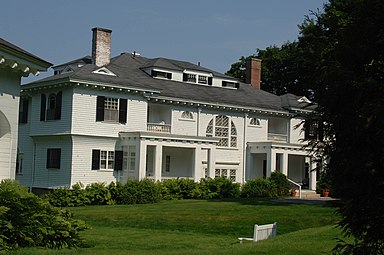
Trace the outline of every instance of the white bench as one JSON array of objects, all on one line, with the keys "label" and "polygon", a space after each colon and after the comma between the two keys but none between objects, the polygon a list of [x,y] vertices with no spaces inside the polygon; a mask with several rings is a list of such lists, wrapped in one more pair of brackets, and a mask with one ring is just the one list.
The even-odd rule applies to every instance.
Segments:
[{"label": "white bench", "polygon": [[259,225],[255,224],[253,238],[248,238],[242,237],[238,238],[241,244],[244,240],[250,241],[257,242],[257,241],[266,239],[272,237],[276,236],[277,227],[277,223],[276,222],[272,224]]}]

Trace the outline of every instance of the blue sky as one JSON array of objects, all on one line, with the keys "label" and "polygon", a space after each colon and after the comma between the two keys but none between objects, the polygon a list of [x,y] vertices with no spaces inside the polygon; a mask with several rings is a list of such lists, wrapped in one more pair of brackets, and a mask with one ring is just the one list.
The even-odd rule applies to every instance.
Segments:
[{"label": "blue sky", "polygon": [[[87,55],[91,55],[91,29],[95,26],[112,29],[111,55],[115,56],[123,52],[131,52],[135,51],[146,57],[164,57],[188,61],[194,63],[200,62],[202,66],[224,73],[242,56],[248,56],[254,54],[257,48],[264,49],[271,45],[280,45],[287,41],[292,41],[296,39],[299,31],[297,25],[302,23],[304,16],[310,14],[310,10],[321,9],[326,0],[203,0],[186,1],[178,0],[109,0],[71,0],[63,1],[41,0],[32,1],[22,0],[4,1],[1,6],[0,37],[56,65]],[[41,78],[51,73],[39,75]],[[22,82],[31,81],[29,77]]]}]

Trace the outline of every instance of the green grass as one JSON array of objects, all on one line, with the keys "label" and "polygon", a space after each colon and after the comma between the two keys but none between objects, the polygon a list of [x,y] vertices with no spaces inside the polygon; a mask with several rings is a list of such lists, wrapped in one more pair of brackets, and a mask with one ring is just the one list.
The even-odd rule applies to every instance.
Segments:
[{"label": "green grass", "polygon": [[[329,254],[336,242],[335,238],[341,237],[340,232],[334,227],[338,219],[335,213],[335,208],[327,206],[312,205],[283,204],[267,201],[240,200],[236,201],[215,201],[186,200],[182,201],[167,201],[156,204],[119,206],[94,206],[71,208],[77,218],[85,220],[93,228],[82,233],[90,248],[54,250],[31,248],[18,250],[11,254],[106,254],[110,255],[129,254],[270,254]],[[239,243],[236,237],[252,237],[254,223],[262,224],[274,222],[278,222],[278,233],[277,237],[256,243]]]}]

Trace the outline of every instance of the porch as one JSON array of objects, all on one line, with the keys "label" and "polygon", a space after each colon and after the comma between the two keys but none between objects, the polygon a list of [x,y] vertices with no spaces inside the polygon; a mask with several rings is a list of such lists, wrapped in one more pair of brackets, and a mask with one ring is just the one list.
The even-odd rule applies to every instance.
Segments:
[{"label": "porch", "polygon": [[284,144],[273,142],[256,142],[254,143],[248,143],[247,150],[247,163],[245,180],[249,180],[258,177],[265,178],[269,177],[273,171],[281,172],[287,176],[287,178],[301,185],[303,189],[316,190],[316,164],[307,151],[301,147],[303,145]]},{"label": "porch", "polygon": [[[216,145],[219,140],[215,138],[192,136],[174,135],[161,133],[143,132],[128,132],[126,133],[120,133],[121,145],[123,152],[123,168],[121,180],[123,182],[129,179],[142,179],[147,178],[159,181],[167,179],[182,178],[192,179],[198,181],[206,175],[206,167],[209,176],[215,176],[215,159]],[[206,161],[206,164],[202,164]]]}]

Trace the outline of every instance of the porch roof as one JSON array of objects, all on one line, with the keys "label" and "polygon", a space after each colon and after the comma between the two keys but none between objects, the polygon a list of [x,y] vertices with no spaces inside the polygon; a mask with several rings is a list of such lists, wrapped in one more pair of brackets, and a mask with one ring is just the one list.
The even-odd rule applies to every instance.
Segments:
[{"label": "porch roof", "polygon": [[166,141],[172,142],[189,143],[208,144],[215,145],[219,142],[219,138],[200,136],[177,135],[175,134],[157,133],[153,132],[120,132],[119,134],[120,138],[124,139],[127,138],[132,138],[136,137],[137,138],[149,140]]},{"label": "porch roof", "polygon": [[302,154],[309,154],[311,149],[304,146],[306,145],[302,144],[284,143],[272,141],[266,141],[264,142],[248,142],[247,145],[248,148],[250,153],[265,153],[266,151],[270,151],[273,149],[278,149],[290,151],[294,151],[298,152]]}]

